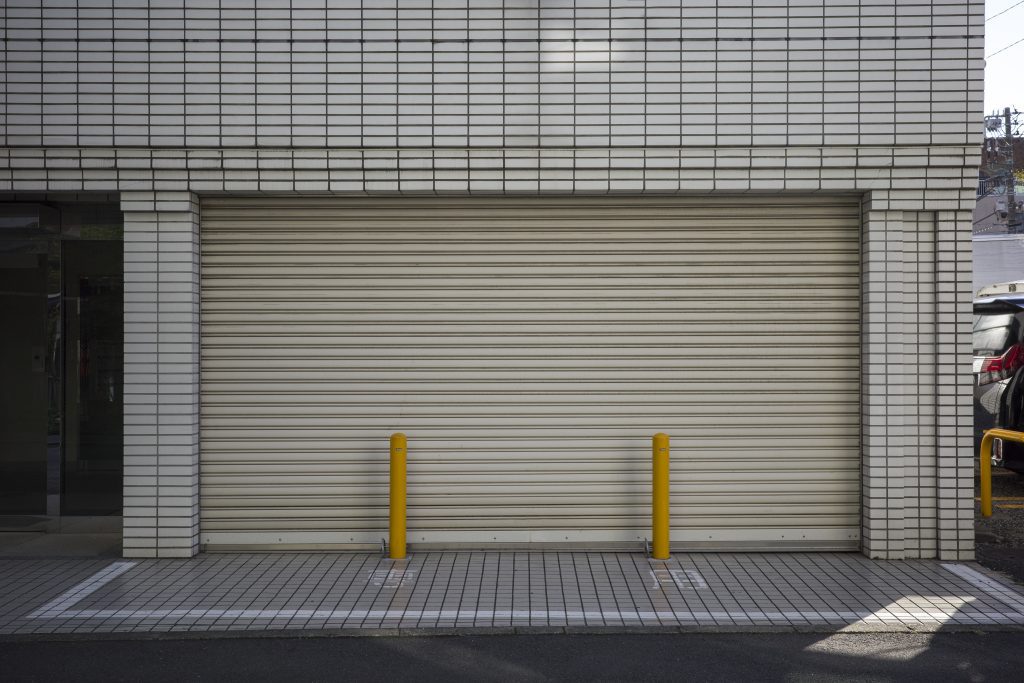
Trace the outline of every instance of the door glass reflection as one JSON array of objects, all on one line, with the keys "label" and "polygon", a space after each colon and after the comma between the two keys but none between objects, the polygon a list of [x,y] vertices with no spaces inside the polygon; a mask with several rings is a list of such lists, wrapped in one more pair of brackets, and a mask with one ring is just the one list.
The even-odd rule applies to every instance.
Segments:
[{"label": "door glass reflection", "polygon": [[64,241],[63,263],[65,339],[64,492],[62,513],[68,515],[91,515],[120,513],[122,500],[123,400],[123,300],[122,245],[119,241]]},{"label": "door glass reflection", "polygon": [[47,346],[48,306],[47,288],[48,264],[46,239],[13,240],[0,240],[0,311],[4,312],[0,330],[0,434],[0,514],[46,514],[46,499],[48,395],[51,388],[48,384]]}]

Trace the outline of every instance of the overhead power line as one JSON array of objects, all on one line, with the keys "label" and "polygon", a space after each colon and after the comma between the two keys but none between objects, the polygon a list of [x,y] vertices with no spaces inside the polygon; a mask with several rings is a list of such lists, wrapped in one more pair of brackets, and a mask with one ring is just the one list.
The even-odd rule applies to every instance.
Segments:
[{"label": "overhead power line", "polygon": [[1009,49],[1022,42],[1024,42],[1024,38],[1021,38],[1013,43],[985,57],[989,59]]},{"label": "overhead power line", "polygon": [[1020,1],[1009,7],[987,18],[986,21],[987,22],[1004,14],[1008,12],[1018,6],[1024,4],[1024,0],[1020,0]]}]

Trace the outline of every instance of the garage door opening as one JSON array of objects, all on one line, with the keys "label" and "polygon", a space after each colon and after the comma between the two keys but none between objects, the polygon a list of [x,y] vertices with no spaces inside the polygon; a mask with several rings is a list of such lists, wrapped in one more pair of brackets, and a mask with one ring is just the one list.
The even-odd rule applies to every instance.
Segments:
[{"label": "garage door opening", "polygon": [[854,198],[760,197],[739,201],[702,198],[238,198],[207,199],[202,207],[201,541],[209,547],[376,547],[387,531],[388,435],[399,430],[409,435],[408,518],[410,548],[511,546],[640,547],[650,533],[650,436],[658,431],[672,434],[672,540],[679,549],[857,549],[860,529],[860,208]]}]

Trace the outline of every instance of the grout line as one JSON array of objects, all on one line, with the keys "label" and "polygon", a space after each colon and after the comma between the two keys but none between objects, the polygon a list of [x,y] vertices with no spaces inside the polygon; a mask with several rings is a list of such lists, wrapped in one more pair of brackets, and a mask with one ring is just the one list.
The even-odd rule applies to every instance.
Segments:
[{"label": "grout line", "polygon": [[63,593],[53,600],[45,604],[29,615],[29,619],[62,617],[64,611],[85,597],[101,588],[111,581],[135,566],[136,562],[115,562]]}]

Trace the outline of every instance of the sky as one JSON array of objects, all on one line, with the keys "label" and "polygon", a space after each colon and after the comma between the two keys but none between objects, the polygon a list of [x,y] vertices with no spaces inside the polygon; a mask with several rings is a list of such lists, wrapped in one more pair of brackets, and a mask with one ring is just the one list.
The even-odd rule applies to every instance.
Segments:
[{"label": "sky", "polygon": [[[1024,38],[1024,3],[1019,0],[986,0],[986,17],[985,32],[986,57],[984,110],[987,115],[996,110],[1000,112],[1007,106],[1024,112],[1024,41],[998,54],[993,54]],[[1009,10],[999,16],[991,18],[1005,10]]]}]

